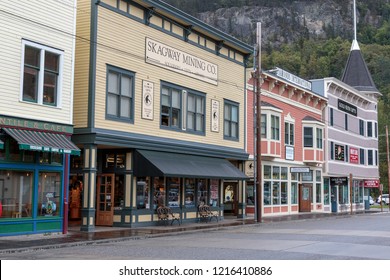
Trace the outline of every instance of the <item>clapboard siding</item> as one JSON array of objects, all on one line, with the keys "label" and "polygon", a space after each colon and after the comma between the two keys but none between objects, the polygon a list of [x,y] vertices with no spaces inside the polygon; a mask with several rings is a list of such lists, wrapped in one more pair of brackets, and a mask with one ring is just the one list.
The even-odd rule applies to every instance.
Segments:
[{"label": "clapboard siding", "polygon": [[[95,112],[95,125],[99,128],[112,129],[125,132],[132,132],[155,136],[170,137],[177,139],[193,141],[239,148],[244,148],[244,81],[244,67],[208,51],[175,38],[160,31],[104,8],[99,9],[96,81]],[[206,136],[198,136],[188,133],[176,132],[160,129],[160,81],[165,81],[202,92],[206,94]],[[145,41],[147,37],[218,65],[218,82],[217,86],[159,67],[145,63]],[[105,120],[106,87],[106,72],[107,64],[135,72],[135,117],[134,124]],[[223,139],[223,111],[224,99],[230,100],[240,104],[240,142],[228,141]],[[154,121],[141,119],[141,105],[142,83],[143,79],[154,83]],[[220,104],[220,133],[211,132],[210,127],[211,99],[218,100]]]},{"label": "clapboard siding", "polygon": [[77,37],[76,42],[75,65],[74,92],[74,122],[75,128],[83,128],[88,126],[88,108],[89,78],[90,43],[90,18],[91,14],[90,1],[78,1],[78,6],[76,30]]},{"label": "clapboard siding", "polygon": [[[73,72],[72,63],[74,32],[74,8],[73,1],[65,1],[61,2],[51,1],[34,1],[23,0],[19,1],[2,1],[2,11],[4,11],[0,17],[0,33],[2,49],[2,62],[0,65],[0,80],[2,101],[0,104],[0,113],[8,115],[18,117],[42,120],[67,124],[72,124],[72,82]],[[27,40],[64,51],[64,60],[62,82],[62,104],[61,108],[55,108],[48,106],[33,104],[20,101],[21,91],[22,63],[22,39]]]}]

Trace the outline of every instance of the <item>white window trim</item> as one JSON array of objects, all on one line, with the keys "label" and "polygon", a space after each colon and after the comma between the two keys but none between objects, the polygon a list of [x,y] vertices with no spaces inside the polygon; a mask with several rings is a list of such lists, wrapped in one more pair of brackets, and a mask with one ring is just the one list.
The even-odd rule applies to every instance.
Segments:
[{"label": "white window trim", "polygon": [[[20,84],[20,95],[19,100],[24,103],[35,104],[46,106],[52,108],[62,108],[62,93],[63,75],[64,53],[63,51],[43,45],[22,39],[22,43],[21,67]],[[40,66],[43,66],[39,72],[38,83],[38,90],[37,103],[28,102],[23,100],[23,92],[24,70],[25,46],[30,46],[35,48],[40,49],[41,53],[40,58]],[[43,104],[43,91],[44,71],[44,57],[45,59],[44,53],[46,50],[59,55],[59,68],[58,79],[57,98],[57,102],[56,106],[52,106]]]},{"label": "white window trim", "polygon": [[[266,109],[262,109],[261,113],[264,115],[266,115],[266,138],[261,138],[264,140],[272,141],[277,142],[281,142],[282,140],[281,136],[282,130],[282,125],[281,127],[282,121],[282,111],[275,108],[269,108],[269,107]],[[279,140],[272,139],[271,121],[271,117],[272,115],[278,117],[279,119]],[[261,107],[264,108],[264,106]]]}]

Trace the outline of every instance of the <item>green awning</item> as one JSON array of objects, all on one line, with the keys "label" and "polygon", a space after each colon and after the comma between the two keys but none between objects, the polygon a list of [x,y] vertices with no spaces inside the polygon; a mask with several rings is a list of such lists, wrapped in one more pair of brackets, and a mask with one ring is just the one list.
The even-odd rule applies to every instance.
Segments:
[{"label": "green awning", "polygon": [[244,180],[249,179],[247,176],[226,159],[189,155],[153,151],[137,150],[135,154],[134,171],[134,175],[139,177],[154,176],[198,178],[225,179]]},{"label": "green awning", "polygon": [[0,139],[0,149],[3,149],[4,148],[4,144]]},{"label": "green awning", "polygon": [[30,150],[46,152],[54,152],[59,153],[76,155],[80,155],[80,149],[65,136],[66,135],[61,134],[45,132],[18,129],[8,128],[2,128],[6,133],[17,141],[19,145],[19,149],[24,150]]}]

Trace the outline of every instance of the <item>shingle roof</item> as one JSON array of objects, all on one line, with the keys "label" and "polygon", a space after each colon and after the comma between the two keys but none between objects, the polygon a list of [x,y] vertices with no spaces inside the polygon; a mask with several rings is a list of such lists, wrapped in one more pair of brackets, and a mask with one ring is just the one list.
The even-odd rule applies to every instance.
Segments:
[{"label": "shingle roof", "polygon": [[354,40],[351,49],[345,69],[341,80],[345,83],[351,86],[360,91],[367,92],[372,92],[379,93],[379,92],[374,83],[370,73],[368,69],[356,40]]}]

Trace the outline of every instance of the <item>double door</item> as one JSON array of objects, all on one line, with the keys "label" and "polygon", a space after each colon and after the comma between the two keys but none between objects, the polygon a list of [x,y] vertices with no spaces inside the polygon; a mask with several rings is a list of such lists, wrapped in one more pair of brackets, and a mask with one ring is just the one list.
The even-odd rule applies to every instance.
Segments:
[{"label": "double door", "polygon": [[103,174],[98,176],[97,187],[97,201],[96,224],[98,226],[112,226],[113,224],[114,207],[115,175],[113,174]]}]

